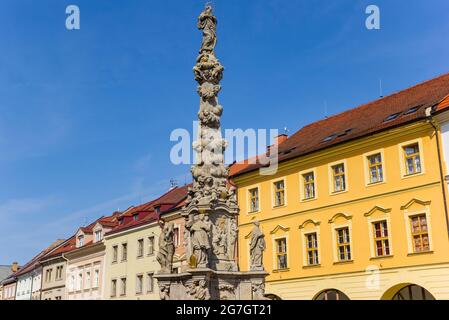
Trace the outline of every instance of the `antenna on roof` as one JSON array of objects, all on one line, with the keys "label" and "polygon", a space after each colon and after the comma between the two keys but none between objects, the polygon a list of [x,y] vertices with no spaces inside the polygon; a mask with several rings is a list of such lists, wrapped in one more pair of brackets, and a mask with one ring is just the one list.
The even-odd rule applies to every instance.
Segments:
[{"label": "antenna on roof", "polygon": [[328,113],[327,108],[328,110],[327,102],[328,101],[324,100],[324,118],[327,119],[328,117]]},{"label": "antenna on roof", "polygon": [[379,94],[380,98],[383,98],[382,85],[382,79],[379,79]]}]

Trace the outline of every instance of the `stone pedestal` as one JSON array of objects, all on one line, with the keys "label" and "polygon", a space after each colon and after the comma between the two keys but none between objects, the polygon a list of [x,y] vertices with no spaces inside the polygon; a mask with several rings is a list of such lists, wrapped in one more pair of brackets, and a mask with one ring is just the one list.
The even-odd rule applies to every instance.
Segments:
[{"label": "stone pedestal", "polygon": [[168,295],[160,298],[167,300],[260,300],[264,300],[264,283],[267,273],[263,271],[241,272],[236,271],[232,272],[222,271],[217,271],[207,268],[201,269],[190,269],[183,273],[177,274],[157,274],[153,277],[157,279],[160,288],[168,288]]}]

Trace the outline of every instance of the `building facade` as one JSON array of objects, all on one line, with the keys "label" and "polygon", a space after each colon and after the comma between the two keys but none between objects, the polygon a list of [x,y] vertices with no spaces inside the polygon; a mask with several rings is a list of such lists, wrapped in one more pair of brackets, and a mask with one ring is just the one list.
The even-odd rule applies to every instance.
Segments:
[{"label": "building facade", "polygon": [[174,241],[176,248],[173,268],[177,268],[179,273],[185,263],[185,254],[182,248],[183,244],[183,227],[179,220],[179,213],[174,209],[187,197],[187,186],[171,189],[159,198],[139,206],[130,208],[121,215],[118,226],[106,234],[105,239],[106,254],[105,281],[105,299],[136,300],[159,300],[159,292],[157,284],[153,276],[161,268],[156,259],[160,231],[159,218],[164,219],[167,212],[167,222],[174,222]]},{"label": "building facade", "polygon": [[84,228],[80,228],[76,234],[76,249],[63,255],[67,259],[66,290],[66,300],[102,300],[104,288],[104,275],[105,255],[104,234],[116,227],[119,213],[113,215],[108,217],[102,217],[90,225]]},{"label": "building facade", "polygon": [[40,260],[42,267],[42,277],[41,296],[41,300],[66,300],[66,278],[67,260],[64,255],[69,252],[76,249],[76,240],[75,236],[72,236],[51,253],[47,255]]},{"label": "building facade", "polygon": [[434,109],[449,93],[449,73],[395,94],[304,127],[292,136],[278,145],[279,167],[268,176],[259,173],[260,165],[246,162],[235,165],[230,169],[237,187],[240,210],[239,225],[239,262],[242,270],[249,270],[249,243],[253,222],[258,220],[265,235],[266,248],[263,265],[270,274],[266,280],[266,292],[270,298],[294,299],[449,299],[449,240],[447,204],[445,200],[446,185],[440,171],[442,164],[438,156],[442,148],[438,142],[440,133],[432,124],[429,117]]}]

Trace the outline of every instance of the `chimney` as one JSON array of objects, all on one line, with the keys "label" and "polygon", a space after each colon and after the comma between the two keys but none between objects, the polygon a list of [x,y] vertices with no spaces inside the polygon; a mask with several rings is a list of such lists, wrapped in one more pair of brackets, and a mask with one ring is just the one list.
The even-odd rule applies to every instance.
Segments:
[{"label": "chimney", "polygon": [[286,134],[281,134],[276,137],[275,138],[275,144],[278,145],[279,145],[284,142],[288,139],[288,135]]},{"label": "chimney", "polygon": [[19,269],[18,263],[17,262],[13,262],[11,266],[11,271],[14,273],[18,271]]},{"label": "chimney", "polygon": [[267,147],[267,153],[269,153],[272,147],[276,145],[278,146],[284,142],[288,139],[288,135],[286,134],[280,134],[274,138],[274,145],[271,145]]}]

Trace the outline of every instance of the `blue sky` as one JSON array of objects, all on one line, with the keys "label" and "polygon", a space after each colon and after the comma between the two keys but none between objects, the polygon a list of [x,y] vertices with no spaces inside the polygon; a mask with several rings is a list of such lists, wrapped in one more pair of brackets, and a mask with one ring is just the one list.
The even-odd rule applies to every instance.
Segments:
[{"label": "blue sky", "polygon": [[[202,35],[196,28],[196,19],[205,2],[197,0],[150,1],[146,0],[1,0],[0,8],[0,264],[8,264],[15,260],[23,263],[54,240],[68,237],[81,225],[98,217],[151,199],[169,188],[169,179],[174,178],[181,184],[190,180],[188,166],[173,166],[169,159],[171,130],[178,128],[191,129],[198,107],[198,98],[192,72]],[[379,96],[379,79],[382,79],[384,95],[448,72],[449,1],[445,0],[373,1],[341,0],[215,0],[215,10],[219,21],[217,55],[226,68],[219,100],[224,107],[223,126],[227,128],[288,128],[291,133],[308,123],[372,100]],[[77,4],[81,11],[81,30],[69,31],[65,28],[65,7],[70,4]],[[365,8],[370,4],[379,5],[381,12],[381,30],[365,29]]]}]

